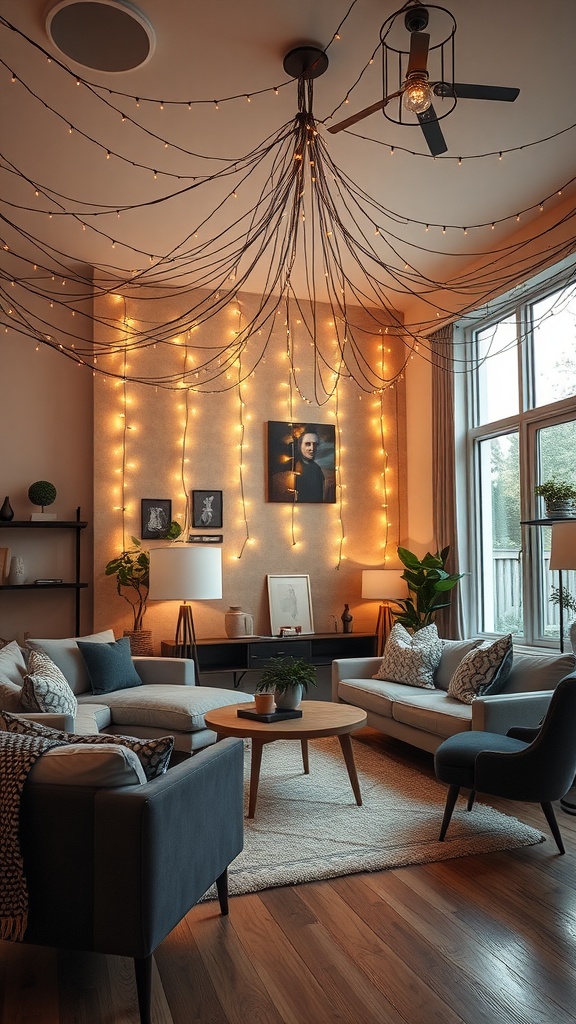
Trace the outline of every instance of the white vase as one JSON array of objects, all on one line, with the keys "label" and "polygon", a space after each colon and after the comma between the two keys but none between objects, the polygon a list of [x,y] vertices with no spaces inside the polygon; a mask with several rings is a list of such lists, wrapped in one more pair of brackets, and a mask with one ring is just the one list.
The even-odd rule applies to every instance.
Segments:
[{"label": "white vase", "polygon": [[302,684],[295,684],[290,686],[284,691],[275,690],[275,702],[278,709],[289,710],[294,710],[298,708],[302,700],[303,692],[303,688]]},{"label": "white vase", "polygon": [[22,557],[13,557],[11,561],[11,565],[9,577],[9,585],[20,585],[25,583],[26,578],[24,565],[24,561]]},{"label": "white vase", "polygon": [[253,635],[253,618],[249,613],[245,613],[240,606],[231,606],[225,614],[225,629],[226,633],[229,638],[235,638]]}]

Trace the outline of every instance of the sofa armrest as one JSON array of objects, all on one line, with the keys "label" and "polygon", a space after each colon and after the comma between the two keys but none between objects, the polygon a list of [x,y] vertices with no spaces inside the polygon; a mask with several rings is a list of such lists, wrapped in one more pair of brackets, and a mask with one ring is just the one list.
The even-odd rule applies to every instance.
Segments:
[{"label": "sofa armrest", "polygon": [[536,727],[540,722],[546,713],[553,691],[545,691],[522,692],[510,694],[495,694],[477,698],[472,703],[472,729],[497,733],[505,735],[514,726]]},{"label": "sofa armrest", "polygon": [[134,956],[147,956],[209,888],[241,851],[243,846],[244,745],[240,739],[228,738],[206,748],[145,785],[122,790],[102,789],[96,793],[94,807],[94,948]]},{"label": "sofa armrest", "polygon": [[195,685],[195,678],[194,663],[192,659],[169,657],[156,657],[134,656],[132,660],[139,676],[145,684]]},{"label": "sofa armrest", "polygon": [[338,685],[340,681],[353,678],[370,678],[378,672],[382,659],[381,657],[359,657],[361,658],[339,659],[332,661],[332,701],[339,702]]}]

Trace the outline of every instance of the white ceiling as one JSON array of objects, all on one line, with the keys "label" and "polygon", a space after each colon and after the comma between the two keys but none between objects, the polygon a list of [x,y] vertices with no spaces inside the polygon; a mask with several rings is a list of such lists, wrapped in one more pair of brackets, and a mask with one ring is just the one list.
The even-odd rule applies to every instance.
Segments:
[{"label": "white ceiling", "polygon": [[[235,159],[251,151],[294,116],[298,108],[296,83],[270,91],[288,80],[281,63],[287,50],[311,42],[329,51],[329,69],[314,85],[314,114],[319,121],[329,118],[354,84],[378,44],[380,26],[398,7],[389,0],[357,0],[336,41],[333,36],[352,0],[215,0],[199,4],[187,0],[141,0],[139,7],[154,27],[155,49],[150,61],[135,71],[117,74],[89,71],[68,61],[70,69],[95,85],[127,92],[128,98],[92,92],[49,61],[23,37],[0,25],[0,144],[4,169],[0,172],[1,196],[28,209],[4,204],[3,213],[12,224],[0,232],[14,250],[22,246],[21,231],[28,231],[49,250],[42,263],[108,264],[128,272],[147,263],[120,242],[153,254],[168,253],[221,197],[221,186],[193,190],[177,200],[155,203],[164,194],[189,183],[132,166],[131,162],[185,176],[223,165],[176,151],[175,144],[207,156]],[[576,120],[571,86],[576,19],[574,0],[481,0],[444,0],[456,19],[456,81],[520,87],[520,97],[512,104],[462,100],[442,124],[448,147],[448,156],[431,159],[418,126],[396,127],[377,113],[353,129],[377,142],[319,129],[338,168],[400,218],[388,223],[397,241],[397,265],[407,262],[420,274],[442,280],[461,268],[461,260],[441,254],[458,253],[471,262],[475,254],[502,242],[517,228],[516,214],[546,199],[546,209],[559,200],[555,193],[574,175],[575,133],[569,130],[546,142],[540,141],[567,128]],[[112,209],[141,201],[150,204],[134,212],[106,217],[106,232],[119,240],[112,255],[110,243],[73,219],[29,212],[30,207],[50,208],[42,196],[34,197],[34,182],[55,191],[68,211],[96,202]],[[58,55],[45,30],[46,0],[0,0],[0,15],[46,51]],[[377,58],[330,123],[381,98],[381,69]],[[158,136],[146,135],[103,102],[101,96]],[[214,103],[170,105],[169,101],[221,100],[217,111]],[[141,102],[138,109],[133,96],[164,99],[167,105]],[[424,224],[454,225],[443,235],[440,227],[426,232]],[[464,233],[463,227],[481,223],[488,227]],[[402,307],[402,296],[393,293],[393,304]],[[128,158],[106,157],[106,149]],[[259,276],[253,275],[252,290],[258,289]],[[510,217],[492,230],[490,223]],[[360,267],[349,272],[362,278]]]}]

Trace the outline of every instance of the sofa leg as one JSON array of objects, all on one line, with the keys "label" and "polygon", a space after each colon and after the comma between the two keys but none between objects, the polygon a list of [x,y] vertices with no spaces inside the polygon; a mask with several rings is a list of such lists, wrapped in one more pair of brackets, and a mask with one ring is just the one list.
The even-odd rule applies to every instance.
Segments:
[{"label": "sofa leg", "polygon": [[475,801],[476,793],[474,789],[472,789],[469,794],[468,802],[467,807],[467,811],[470,812],[473,808]]},{"label": "sofa leg", "polygon": [[451,818],[460,790],[460,786],[452,783],[449,787],[439,838],[440,843],[444,840]]},{"label": "sofa leg", "polygon": [[216,883],[219,902],[222,915],[228,915],[228,869],[226,868],[222,874],[216,879]]},{"label": "sofa leg", "polygon": [[541,806],[544,813],[553,836],[560,853],[561,854],[565,854],[565,850],[555,815],[551,802],[545,802],[541,804]]},{"label": "sofa leg", "polygon": [[144,958],[135,958],[134,962],[137,992],[140,1017],[141,1024],[151,1024],[151,999],[152,977],[152,954]]}]

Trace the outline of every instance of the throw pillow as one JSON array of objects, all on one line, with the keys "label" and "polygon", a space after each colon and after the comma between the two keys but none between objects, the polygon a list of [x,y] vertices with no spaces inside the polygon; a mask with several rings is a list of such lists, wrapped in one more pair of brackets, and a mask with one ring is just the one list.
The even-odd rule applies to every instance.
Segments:
[{"label": "throw pillow", "polygon": [[442,653],[441,660],[435,675],[434,681],[437,688],[447,691],[451,679],[457,667],[465,656],[473,650],[479,647],[482,642],[480,639],[472,640],[448,640],[442,639]]},{"label": "throw pillow", "polygon": [[513,657],[512,634],[496,639],[491,645],[477,648],[464,657],[457,668],[448,686],[448,696],[470,705],[476,697],[498,692],[504,685],[511,671]]},{"label": "throw pillow", "polygon": [[6,730],[27,735],[42,736],[53,739],[58,739],[71,744],[85,743],[90,744],[118,744],[127,747],[135,752],[141,764],[148,781],[166,772],[174,744],[174,736],[145,739],[139,739],[123,735],[101,734],[83,736],[52,729],[36,722],[20,718],[7,712],[0,711],[0,722]]},{"label": "throw pillow", "polygon": [[387,638],[380,667],[374,678],[404,683],[411,686],[430,689],[434,688],[434,673],[439,664],[442,653],[442,641],[438,636],[436,624],[431,624],[411,634],[400,623],[396,623]]},{"label": "throw pillow", "polygon": [[12,641],[0,649],[0,682],[9,682],[21,686],[25,675],[27,671],[27,668],[23,653],[16,640]]},{"label": "throw pillow", "polygon": [[142,681],[135,669],[131,656],[130,640],[127,636],[111,643],[88,643],[78,639],[77,644],[85,664],[93,694],[99,694],[106,693],[142,685]]},{"label": "throw pillow", "polygon": [[83,693],[90,690],[90,684],[84,660],[80,654],[77,643],[78,639],[93,643],[100,642],[104,643],[114,641],[114,634],[112,630],[106,630],[102,632],[78,638],[50,639],[29,639],[26,645],[28,649],[38,650],[46,653],[61,670],[75,694]]},{"label": "throw pillow", "polygon": [[55,665],[47,655],[36,651],[30,651],[28,658],[28,672],[24,679],[21,692],[22,707],[27,711],[77,715],[77,700],[60,669]]}]

